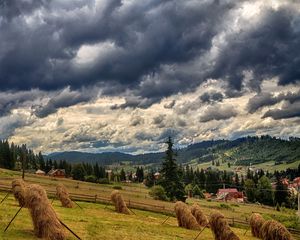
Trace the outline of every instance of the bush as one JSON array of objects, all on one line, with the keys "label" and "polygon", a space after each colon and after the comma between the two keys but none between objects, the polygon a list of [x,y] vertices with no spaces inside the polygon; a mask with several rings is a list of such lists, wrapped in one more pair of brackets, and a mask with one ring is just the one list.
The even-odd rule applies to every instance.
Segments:
[{"label": "bush", "polygon": [[221,203],[220,206],[221,209],[231,210],[234,211],[234,207],[233,209],[230,205],[223,203]]},{"label": "bush", "polygon": [[166,192],[165,191],[163,187],[159,185],[155,185],[157,186],[153,186],[150,190],[149,195],[155,199],[158,200],[167,200]]},{"label": "bush", "polygon": [[88,175],[90,176],[85,176],[85,181],[88,182],[96,183],[97,180],[95,176],[93,175]]},{"label": "bush", "polygon": [[114,184],[113,189],[119,190],[122,190],[122,187],[119,185],[115,185]]},{"label": "bush", "polygon": [[110,183],[108,179],[109,178],[100,178],[100,180],[99,178],[97,182],[100,184],[109,184]]},{"label": "bush", "polygon": [[195,185],[192,190],[194,196],[199,196],[199,198],[204,199],[205,197],[204,192],[203,194],[203,190],[200,189],[198,185]]}]

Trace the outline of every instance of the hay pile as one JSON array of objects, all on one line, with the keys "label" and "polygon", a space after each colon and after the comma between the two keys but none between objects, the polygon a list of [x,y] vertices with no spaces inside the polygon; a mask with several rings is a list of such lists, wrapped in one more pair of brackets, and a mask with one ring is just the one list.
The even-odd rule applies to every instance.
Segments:
[{"label": "hay pile", "polygon": [[268,220],[270,221],[265,221],[261,228],[260,233],[260,237],[265,240],[293,240],[293,238],[287,229],[280,223],[274,220]]},{"label": "hay pile", "polygon": [[126,214],[130,214],[129,210],[126,205],[125,201],[124,201],[122,196],[119,191],[115,190],[113,191],[112,191],[111,195],[111,199],[115,206],[115,208],[116,212]]},{"label": "hay pile", "polygon": [[36,184],[27,185],[23,180],[16,179],[12,181],[12,190],[14,195],[20,206],[28,208],[31,215],[34,227],[34,232],[37,237],[49,240],[65,240],[65,235],[63,229],[63,227],[60,223],[53,208],[52,207],[47,197],[45,190],[40,186]]},{"label": "hay pile", "polygon": [[205,227],[209,226],[208,225],[208,219],[203,212],[198,204],[194,203],[196,204],[193,204],[191,208],[191,212],[196,219],[199,225]]},{"label": "hay pile", "polygon": [[21,179],[16,179],[12,181],[12,191],[16,200],[19,202],[19,206],[22,207],[27,207],[25,206],[26,192],[27,184]]},{"label": "hay pile", "polygon": [[250,218],[250,226],[252,234],[255,237],[260,238],[260,231],[265,221],[263,217],[259,214],[257,213],[253,213]]},{"label": "hay pile", "polygon": [[215,239],[216,240],[240,240],[238,236],[230,229],[229,225],[224,216],[219,212],[214,212],[211,216],[209,221],[211,229],[214,235]]},{"label": "hay pile", "polygon": [[180,227],[183,227],[189,229],[196,230],[200,230],[201,228],[196,219],[191,212],[187,205],[180,201],[179,201],[175,203],[175,207],[174,208],[178,223],[179,228]]},{"label": "hay pile", "polygon": [[66,188],[63,184],[58,184],[56,188],[56,193],[61,202],[63,207],[69,208],[73,208],[74,206],[73,202],[72,201],[69,196],[68,190]]},{"label": "hay pile", "polygon": [[63,230],[63,226],[60,223],[55,212],[48,199],[45,190],[40,186],[36,184],[32,184],[28,186],[26,196],[26,205],[29,209],[32,219],[34,227],[34,231],[37,237],[52,240],[61,240],[65,239],[65,235]]}]

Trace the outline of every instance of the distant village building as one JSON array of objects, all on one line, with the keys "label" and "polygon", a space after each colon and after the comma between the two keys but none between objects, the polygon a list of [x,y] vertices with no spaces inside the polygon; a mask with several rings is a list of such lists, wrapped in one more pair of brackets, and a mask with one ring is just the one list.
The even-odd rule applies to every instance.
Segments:
[{"label": "distant village building", "polygon": [[155,180],[158,180],[159,179],[161,174],[158,172],[157,172],[153,174],[155,175],[154,176]]},{"label": "distant village building", "polygon": [[236,188],[229,188],[225,189],[219,189],[217,193],[217,198],[218,200],[233,201],[240,202],[244,202],[244,196],[243,192],[239,192]]},{"label": "distant village building", "polygon": [[300,177],[298,177],[294,179],[293,182],[293,186],[296,188],[300,188]]},{"label": "distant village building", "polygon": [[34,173],[37,175],[45,176],[43,175],[47,174],[43,171],[39,169]]},{"label": "distant village building", "polygon": [[65,170],[66,169],[51,169],[48,173],[47,175],[51,177],[57,177],[62,178],[66,177]]}]

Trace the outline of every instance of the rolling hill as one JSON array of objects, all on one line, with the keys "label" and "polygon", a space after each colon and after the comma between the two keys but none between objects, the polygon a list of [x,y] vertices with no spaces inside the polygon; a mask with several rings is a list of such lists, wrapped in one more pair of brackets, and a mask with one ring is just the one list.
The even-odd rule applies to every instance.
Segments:
[{"label": "rolling hill", "polygon": [[[300,139],[298,138],[281,139],[273,137],[267,135],[259,137],[256,136],[239,138],[234,140],[215,140],[199,142],[177,150],[177,159],[179,163],[187,163],[195,159],[199,163],[209,162],[213,160],[228,161],[234,162],[237,165],[259,164],[271,161],[275,161],[275,163],[291,163],[300,160]],[[72,163],[84,162],[95,163],[97,162],[104,165],[123,162],[129,162],[132,164],[140,165],[151,164],[160,164],[164,156],[163,152],[134,155],[117,152],[95,153],[88,153],[73,151],[67,152],[58,152],[52,153],[46,156],[47,159],[58,160],[65,160]]]}]

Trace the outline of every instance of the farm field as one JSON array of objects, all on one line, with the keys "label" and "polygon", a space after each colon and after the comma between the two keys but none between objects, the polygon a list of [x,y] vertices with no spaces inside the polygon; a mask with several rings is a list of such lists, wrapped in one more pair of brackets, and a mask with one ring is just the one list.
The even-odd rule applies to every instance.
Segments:
[{"label": "farm field", "polygon": [[[194,239],[198,232],[177,227],[177,222],[175,218],[171,217],[166,224],[162,224],[166,217],[165,215],[147,211],[133,210],[137,215],[126,215],[115,213],[112,206],[105,208],[106,205],[80,202],[83,210],[79,208],[69,209],[62,208],[59,202],[55,201],[53,205],[60,219],[74,231],[83,239],[105,239],[109,240],[118,239],[179,239]],[[23,209],[6,233],[0,232],[0,239],[11,239],[15,240],[24,239],[36,239],[33,234],[33,228],[29,214],[27,209]],[[0,223],[0,228],[4,229],[19,207],[11,195],[1,206]],[[246,236],[242,236],[246,230],[242,229],[234,228],[234,231],[245,240],[255,239],[247,232]],[[206,228],[199,239],[204,239],[213,240],[212,232]],[[68,239],[75,239],[72,235],[68,233]],[[3,198],[5,194],[1,193],[0,197]]]},{"label": "farm field", "polygon": [[[84,208],[66,209],[61,207],[58,200],[53,201],[54,207],[58,214],[59,218],[84,239],[188,239],[192,239],[197,235],[197,231],[188,230],[177,227],[176,219],[172,216],[164,225],[160,224],[166,219],[166,215],[158,212],[156,207],[160,206],[164,208],[165,212],[169,214],[173,212],[174,203],[155,200],[149,197],[147,188],[140,184],[119,184],[122,188],[121,192],[127,202],[131,201],[149,206],[147,211],[140,210],[138,205],[133,207],[133,211],[137,214],[129,216],[115,213],[112,206],[98,203],[90,203],[82,201],[77,203]],[[251,204],[238,204],[192,199],[187,200],[188,203],[198,202],[201,206],[204,212],[208,215],[214,210],[220,211],[228,218],[230,223],[237,222],[241,220],[245,222],[253,212],[259,212],[263,214],[266,219],[273,218],[281,222],[290,228],[299,228],[294,211],[288,210],[277,212],[273,208]],[[30,183],[39,183],[48,191],[54,191],[54,190],[59,181],[69,189],[70,193],[93,195],[109,198],[110,194],[113,189],[113,184],[102,185],[92,183],[80,182],[68,179],[57,179],[27,174],[25,180]],[[32,231],[33,227],[27,209],[23,209],[6,234],[0,231],[0,239],[35,239]],[[0,228],[3,230],[18,209],[18,205],[11,194],[8,199],[0,205]],[[21,177],[19,172],[0,169],[0,185],[10,186],[12,179]],[[251,236],[249,231],[244,237],[245,226],[235,225],[234,231],[243,239],[256,239]],[[201,235],[200,239],[214,239],[209,229],[206,229]],[[5,192],[0,192],[0,200],[5,196]],[[74,239],[71,235],[68,239]]]}]

